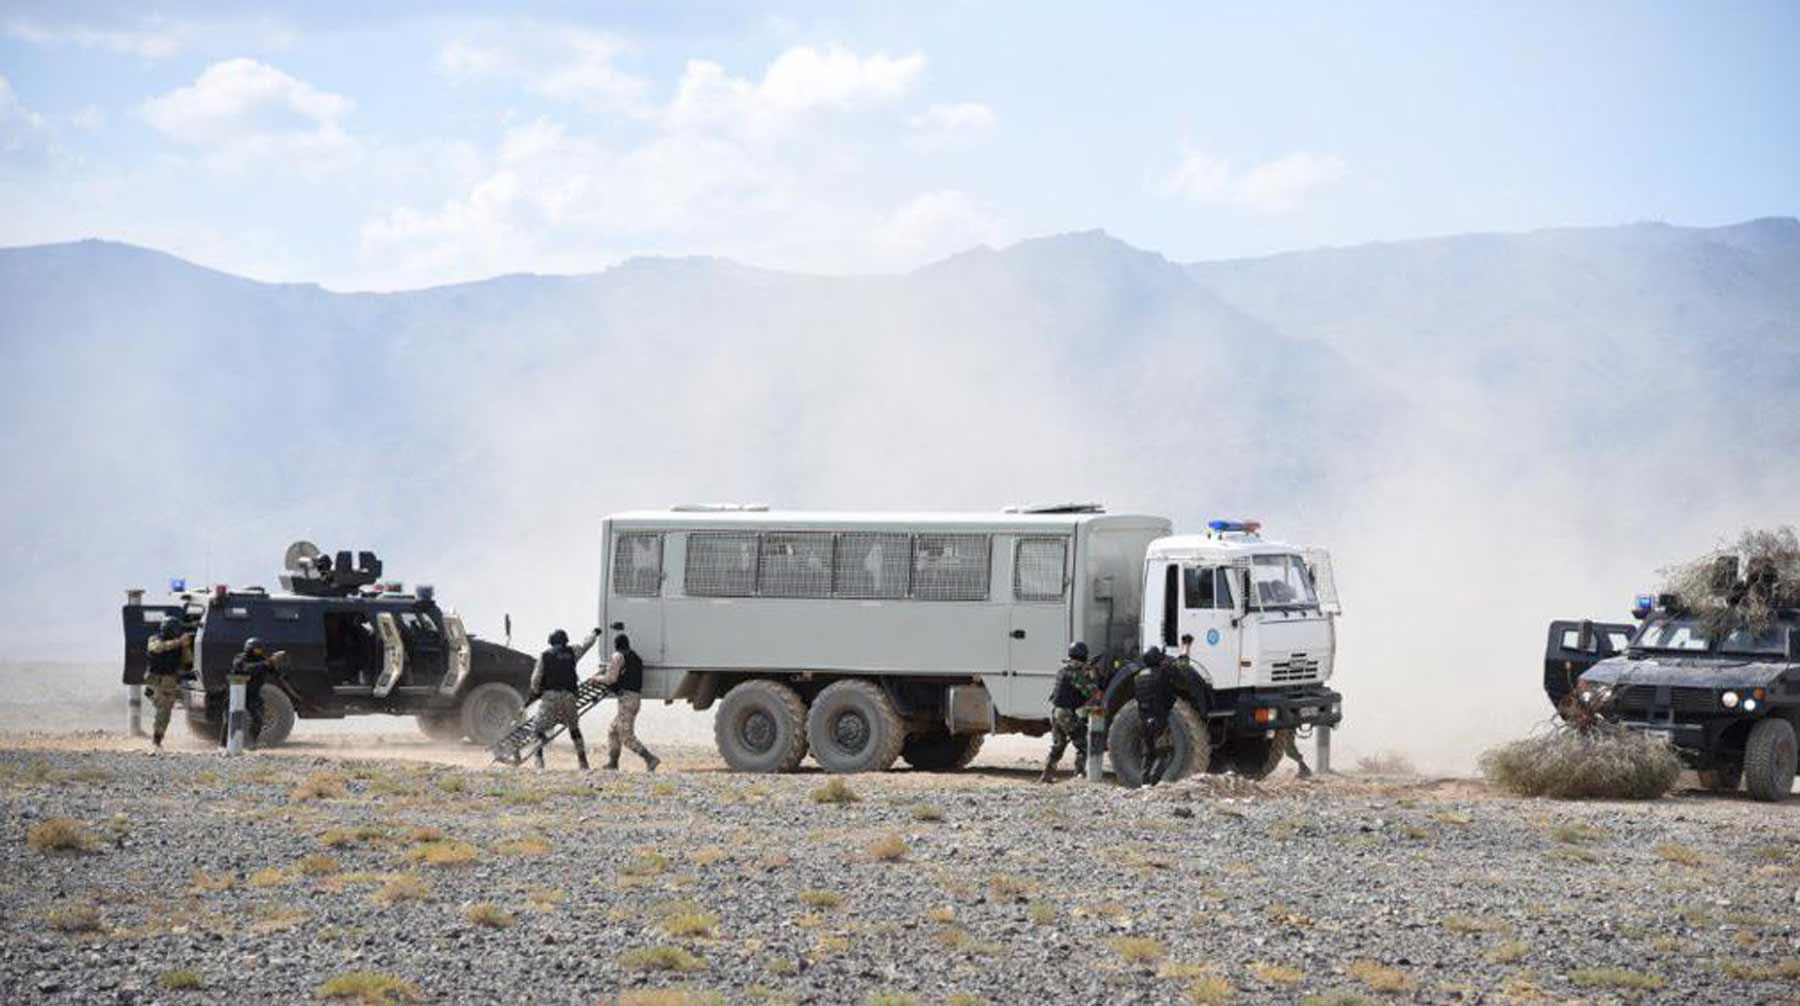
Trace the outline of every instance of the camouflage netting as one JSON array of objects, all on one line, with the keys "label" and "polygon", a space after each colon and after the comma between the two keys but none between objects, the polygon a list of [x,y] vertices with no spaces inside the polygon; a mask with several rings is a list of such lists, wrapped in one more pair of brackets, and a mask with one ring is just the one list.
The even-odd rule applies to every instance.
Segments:
[{"label": "camouflage netting", "polygon": [[1479,758],[1481,772],[1492,784],[1520,796],[1544,796],[1563,799],[1657,799],[1675,786],[1683,767],[1667,742],[1601,722],[1582,728],[1559,723],[1547,731],[1488,750]]},{"label": "camouflage netting", "polygon": [[1663,593],[1674,594],[1681,608],[1698,615],[1715,635],[1742,627],[1758,632],[1772,624],[1776,609],[1800,607],[1800,540],[1792,527],[1785,526],[1770,530],[1745,530],[1735,544],[1725,545],[1691,561],[1660,570],[1665,578]]}]

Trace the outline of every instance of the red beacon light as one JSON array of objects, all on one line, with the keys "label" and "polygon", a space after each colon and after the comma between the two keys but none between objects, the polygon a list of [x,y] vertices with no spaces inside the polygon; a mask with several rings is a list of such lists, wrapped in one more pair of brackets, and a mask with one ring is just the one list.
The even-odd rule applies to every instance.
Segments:
[{"label": "red beacon light", "polygon": [[225,584],[217,584],[214,588],[213,595],[215,600],[222,603],[226,598],[229,592],[229,587]]},{"label": "red beacon light", "polygon": [[1207,527],[1217,534],[1234,533],[1255,534],[1259,532],[1262,525],[1260,521],[1236,521],[1216,519],[1208,522]]}]

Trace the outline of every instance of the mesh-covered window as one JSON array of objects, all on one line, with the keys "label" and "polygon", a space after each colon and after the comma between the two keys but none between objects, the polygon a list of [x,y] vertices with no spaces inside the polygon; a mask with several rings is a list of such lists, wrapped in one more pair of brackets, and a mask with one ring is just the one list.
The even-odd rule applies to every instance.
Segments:
[{"label": "mesh-covered window", "polygon": [[834,563],[833,596],[849,598],[904,598],[908,593],[911,540],[909,535],[892,533],[845,533],[837,536]]},{"label": "mesh-covered window", "polygon": [[957,534],[922,534],[915,537],[913,558],[912,597],[921,600],[985,600],[989,595],[989,561],[990,539],[985,535]]},{"label": "mesh-covered window", "polygon": [[737,597],[754,595],[756,591],[758,536],[754,533],[695,533],[688,536],[685,570],[686,593],[691,596]]},{"label": "mesh-covered window", "polygon": [[1064,576],[1067,542],[1060,538],[1026,538],[1018,541],[1015,550],[1014,579],[1014,597],[1021,601],[1059,601],[1063,599],[1065,585]]},{"label": "mesh-covered window", "polygon": [[615,541],[613,560],[613,591],[617,596],[655,597],[660,593],[662,566],[662,534],[620,534]]},{"label": "mesh-covered window", "polygon": [[814,532],[810,533],[766,533],[762,536],[758,592],[761,596],[822,598],[830,596],[832,579],[833,534]]}]

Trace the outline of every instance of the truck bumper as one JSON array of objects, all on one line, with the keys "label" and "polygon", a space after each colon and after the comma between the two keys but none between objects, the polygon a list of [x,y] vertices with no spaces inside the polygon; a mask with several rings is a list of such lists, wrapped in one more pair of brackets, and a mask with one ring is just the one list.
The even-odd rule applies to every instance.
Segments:
[{"label": "truck bumper", "polygon": [[[1342,721],[1342,698],[1340,694],[1321,685],[1274,689],[1244,689],[1215,693],[1218,698],[1227,699],[1213,715],[1223,712],[1231,717],[1234,729],[1241,731],[1276,730],[1310,726],[1336,726]],[[1263,720],[1258,720],[1258,712],[1266,710]]]}]

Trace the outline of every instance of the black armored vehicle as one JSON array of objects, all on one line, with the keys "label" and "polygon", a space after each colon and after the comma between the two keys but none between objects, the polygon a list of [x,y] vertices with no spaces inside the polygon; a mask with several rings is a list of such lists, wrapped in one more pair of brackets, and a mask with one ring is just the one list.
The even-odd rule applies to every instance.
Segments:
[{"label": "black armored vehicle", "polygon": [[1756,800],[1777,801],[1788,797],[1795,777],[1800,727],[1800,609],[1767,574],[1752,567],[1751,576],[1739,581],[1735,564],[1721,565],[1714,579],[1720,602],[1693,606],[1674,594],[1640,595],[1633,614],[1642,622],[1620,646],[1623,625],[1583,622],[1554,623],[1546,656],[1546,690],[1566,719],[1589,716],[1667,739],[1708,789],[1731,791],[1743,784]]},{"label": "black armored vehicle", "polygon": [[428,585],[404,594],[399,584],[381,584],[382,563],[372,552],[338,552],[334,560],[305,541],[289,547],[278,595],[257,587],[234,589],[221,585],[208,592],[176,591],[166,602],[145,601],[142,591],[130,591],[122,613],[125,641],[124,684],[141,685],[147,672],[147,642],[165,619],[179,619],[196,636],[182,675],[182,699],[190,729],[202,736],[217,737],[224,716],[230,666],[247,638],[258,638],[267,652],[284,654],[263,690],[265,721],[259,744],[275,744],[288,737],[296,719],[333,718],[369,714],[412,715],[427,736],[441,740],[468,739],[485,747],[506,734],[527,701],[533,658],[521,652],[470,636],[458,615],[440,610]]}]

